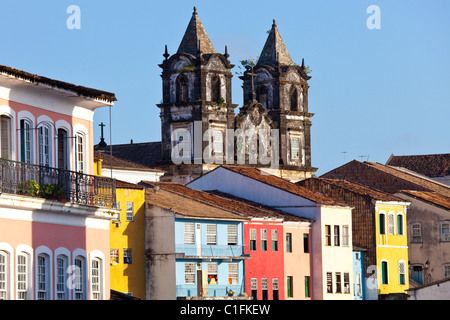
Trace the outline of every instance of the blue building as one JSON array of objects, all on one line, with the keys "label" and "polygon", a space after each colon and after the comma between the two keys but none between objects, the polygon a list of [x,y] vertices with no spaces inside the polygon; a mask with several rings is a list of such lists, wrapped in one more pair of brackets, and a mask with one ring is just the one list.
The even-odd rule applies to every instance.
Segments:
[{"label": "blue building", "polygon": [[354,281],[354,296],[355,300],[365,300],[365,276],[364,255],[365,249],[353,246],[353,259]]},{"label": "blue building", "polygon": [[250,256],[244,255],[243,228],[243,222],[250,219],[231,210],[225,209],[219,203],[225,199],[176,184],[154,183],[146,182],[146,217],[145,221],[146,239],[146,299],[156,300],[161,299],[207,299],[230,296],[237,297],[244,295],[244,261]]}]

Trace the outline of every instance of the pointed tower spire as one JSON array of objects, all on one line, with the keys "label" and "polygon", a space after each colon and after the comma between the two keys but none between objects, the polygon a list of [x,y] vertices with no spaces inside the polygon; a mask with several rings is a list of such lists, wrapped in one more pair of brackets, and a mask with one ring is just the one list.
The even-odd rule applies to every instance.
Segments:
[{"label": "pointed tower spire", "polygon": [[215,53],[214,48],[198,16],[196,7],[194,7],[193,13],[177,52],[178,53],[187,53],[199,57],[199,52],[203,53],[201,54]]},{"label": "pointed tower spire", "polygon": [[272,28],[270,31],[267,39],[257,64],[260,65],[265,64],[274,66],[283,65],[289,65],[294,64],[285,45],[279,32],[276,23],[275,18],[273,21]]}]

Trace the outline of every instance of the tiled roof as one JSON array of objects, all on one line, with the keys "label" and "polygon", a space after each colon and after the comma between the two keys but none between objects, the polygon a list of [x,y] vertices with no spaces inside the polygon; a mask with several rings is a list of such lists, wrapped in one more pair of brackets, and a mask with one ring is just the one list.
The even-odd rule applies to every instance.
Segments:
[{"label": "tiled roof", "polygon": [[373,199],[373,200],[388,201],[403,202],[404,200],[382,191],[371,188],[358,183],[345,180],[341,179],[332,179],[317,177],[300,181],[295,184],[307,187],[307,184],[317,182],[321,184],[328,184],[333,185],[338,187],[355,193],[360,195],[367,196]]},{"label": "tiled roof", "polygon": [[145,171],[164,172],[164,171],[148,167],[144,165],[134,162],[119,158],[109,154],[108,150],[103,151],[99,151],[95,150],[94,153],[95,158],[103,159],[102,166],[106,168],[121,169],[130,170]]},{"label": "tiled roof", "polygon": [[413,171],[424,175],[430,177],[441,177],[450,175],[450,153],[445,154],[416,155],[410,155],[398,156],[392,155],[386,163],[386,165],[406,168]]},{"label": "tiled roof", "polygon": [[259,181],[274,187],[291,193],[302,197],[312,201],[318,204],[324,205],[339,206],[347,207],[347,205],[309,190],[277,176],[266,173],[256,168],[241,166],[237,166],[225,165],[221,167]]},{"label": "tiled roof", "polygon": [[[128,161],[150,168],[154,168],[161,159],[161,142],[160,141],[156,142],[133,143],[125,144],[120,144],[112,145],[112,155],[117,158]],[[110,150],[110,146],[106,146],[105,148],[96,150],[101,151],[109,155]]]},{"label": "tiled roof", "polygon": [[425,202],[438,206],[442,208],[450,211],[450,197],[445,196],[435,192],[415,191],[409,190],[403,190],[399,192]]},{"label": "tiled roof", "polygon": [[116,188],[137,189],[145,189],[145,187],[141,185],[136,184],[116,179]]},{"label": "tiled roof", "polygon": [[111,103],[117,100],[114,93],[112,93],[78,85],[57,80],[41,76],[6,66],[0,64],[0,74],[7,76],[14,77],[17,79],[30,82],[35,84],[39,84],[56,88],[63,90],[70,91],[80,96],[85,96],[83,97],[105,100]]},{"label": "tiled roof", "polygon": [[151,182],[143,181],[141,184],[153,186],[159,186],[159,188],[171,191],[218,207],[239,215],[247,217],[265,217],[282,219],[288,221],[312,222],[313,220],[289,214],[279,210],[253,202],[221,192],[215,191],[208,191],[208,192],[190,188],[180,184],[167,182]]},{"label": "tiled roof", "polygon": [[142,182],[143,185],[152,186],[152,188],[146,188],[145,200],[147,204],[152,204],[165,209],[170,210],[180,215],[193,218],[208,219],[239,220],[248,220],[248,218],[231,212],[221,208],[216,205],[209,204],[208,202],[199,200],[184,194],[158,186],[158,183],[148,182]]}]

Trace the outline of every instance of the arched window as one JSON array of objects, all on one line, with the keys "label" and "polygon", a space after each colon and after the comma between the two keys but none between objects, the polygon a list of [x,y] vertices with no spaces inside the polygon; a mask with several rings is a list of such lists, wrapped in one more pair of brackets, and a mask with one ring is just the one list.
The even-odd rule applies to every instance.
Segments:
[{"label": "arched window", "polygon": [[76,145],[75,144],[76,152],[76,171],[79,172],[85,172],[86,159],[85,158],[85,135],[81,133],[77,133],[75,141]]},{"label": "arched window", "polygon": [[58,137],[57,154],[57,160],[58,168],[61,169],[68,170],[69,167],[68,162],[68,134],[66,130],[61,128],[59,128],[57,132]]},{"label": "arched window", "polygon": [[266,86],[262,85],[260,87],[259,85],[257,99],[264,107],[264,108],[268,108],[268,90]]},{"label": "arched window", "polygon": [[74,260],[75,271],[74,286],[74,299],[77,300],[86,300],[86,260],[85,258],[81,256],[77,256]]},{"label": "arched window", "polygon": [[17,300],[27,300],[33,298],[29,295],[29,291],[31,287],[30,282],[31,284],[30,267],[30,262],[29,255],[26,253],[22,252],[17,255],[17,268],[16,277],[17,293],[17,297],[16,295]]},{"label": "arched window", "polygon": [[44,254],[39,254],[37,258],[37,300],[47,300],[51,299],[50,294],[50,260],[48,255]]},{"label": "arched window", "polygon": [[1,252],[0,250],[0,300],[6,300],[10,298],[9,278],[11,273],[9,262],[10,257],[8,252],[2,250]]},{"label": "arched window", "polygon": [[39,165],[44,166],[50,166],[51,164],[51,146],[52,148],[51,141],[51,131],[49,126],[47,125],[43,125],[38,128],[39,153]]},{"label": "arched window", "polygon": [[91,291],[93,300],[99,300],[103,299],[102,280],[102,263],[101,259],[97,258],[92,259],[91,270]]},{"label": "arched window", "polygon": [[176,84],[176,98],[177,102],[185,102],[187,101],[188,93],[187,78],[182,74],[180,74],[177,79]]},{"label": "arched window", "polygon": [[11,154],[10,150],[11,142],[11,118],[5,115],[1,115],[3,116],[0,116],[0,138],[1,158],[4,159],[10,159]]},{"label": "arched window", "polygon": [[32,162],[32,131],[33,129],[32,122],[27,119],[23,119],[21,120],[20,121],[20,138],[21,144],[20,142],[21,150],[21,162],[30,163]]},{"label": "arched window", "polygon": [[65,254],[61,254],[57,256],[56,261],[56,299],[59,300],[68,300],[69,298],[67,282],[67,273],[66,271],[68,267],[68,258]]},{"label": "arched window", "polygon": [[295,87],[291,90],[290,95],[290,110],[293,111],[298,111],[298,92],[296,88]]},{"label": "arched window", "polygon": [[219,102],[219,101],[221,97],[220,88],[221,84],[220,83],[220,79],[218,75],[216,75],[212,77],[211,84],[211,101],[214,102]]},{"label": "arched window", "polygon": [[380,213],[379,216],[379,232],[380,234],[384,234],[386,233],[385,228],[385,213]]}]

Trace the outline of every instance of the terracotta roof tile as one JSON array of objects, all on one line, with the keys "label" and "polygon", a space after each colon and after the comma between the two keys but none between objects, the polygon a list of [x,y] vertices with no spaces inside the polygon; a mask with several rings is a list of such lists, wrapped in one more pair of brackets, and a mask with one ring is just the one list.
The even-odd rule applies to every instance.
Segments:
[{"label": "terracotta roof tile", "polygon": [[409,190],[403,190],[399,192],[404,194],[423,201],[440,207],[449,211],[450,211],[450,197],[445,196],[435,192],[417,191]]},{"label": "terracotta roof tile", "polygon": [[430,177],[441,177],[445,176],[450,175],[450,153],[445,154],[440,154],[418,155],[410,155],[398,156],[392,155],[386,163],[386,165],[406,168],[413,171],[424,175]]},{"label": "terracotta roof tile", "polygon": [[324,196],[318,193],[313,192],[303,187],[297,185],[291,182],[277,176],[266,173],[258,169],[250,167],[224,165],[223,168],[227,169],[245,176],[259,181],[269,185],[302,197],[312,201],[318,204],[324,205],[339,206],[347,207],[347,205],[343,203]]},{"label": "terracotta roof tile", "polygon": [[130,161],[117,157],[113,155],[110,155],[108,151],[100,151],[96,150],[94,153],[95,158],[103,159],[102,166],[108,168],[130,170],[144,171],[165,172],[158,169],[151,168],[142,164]]}]

